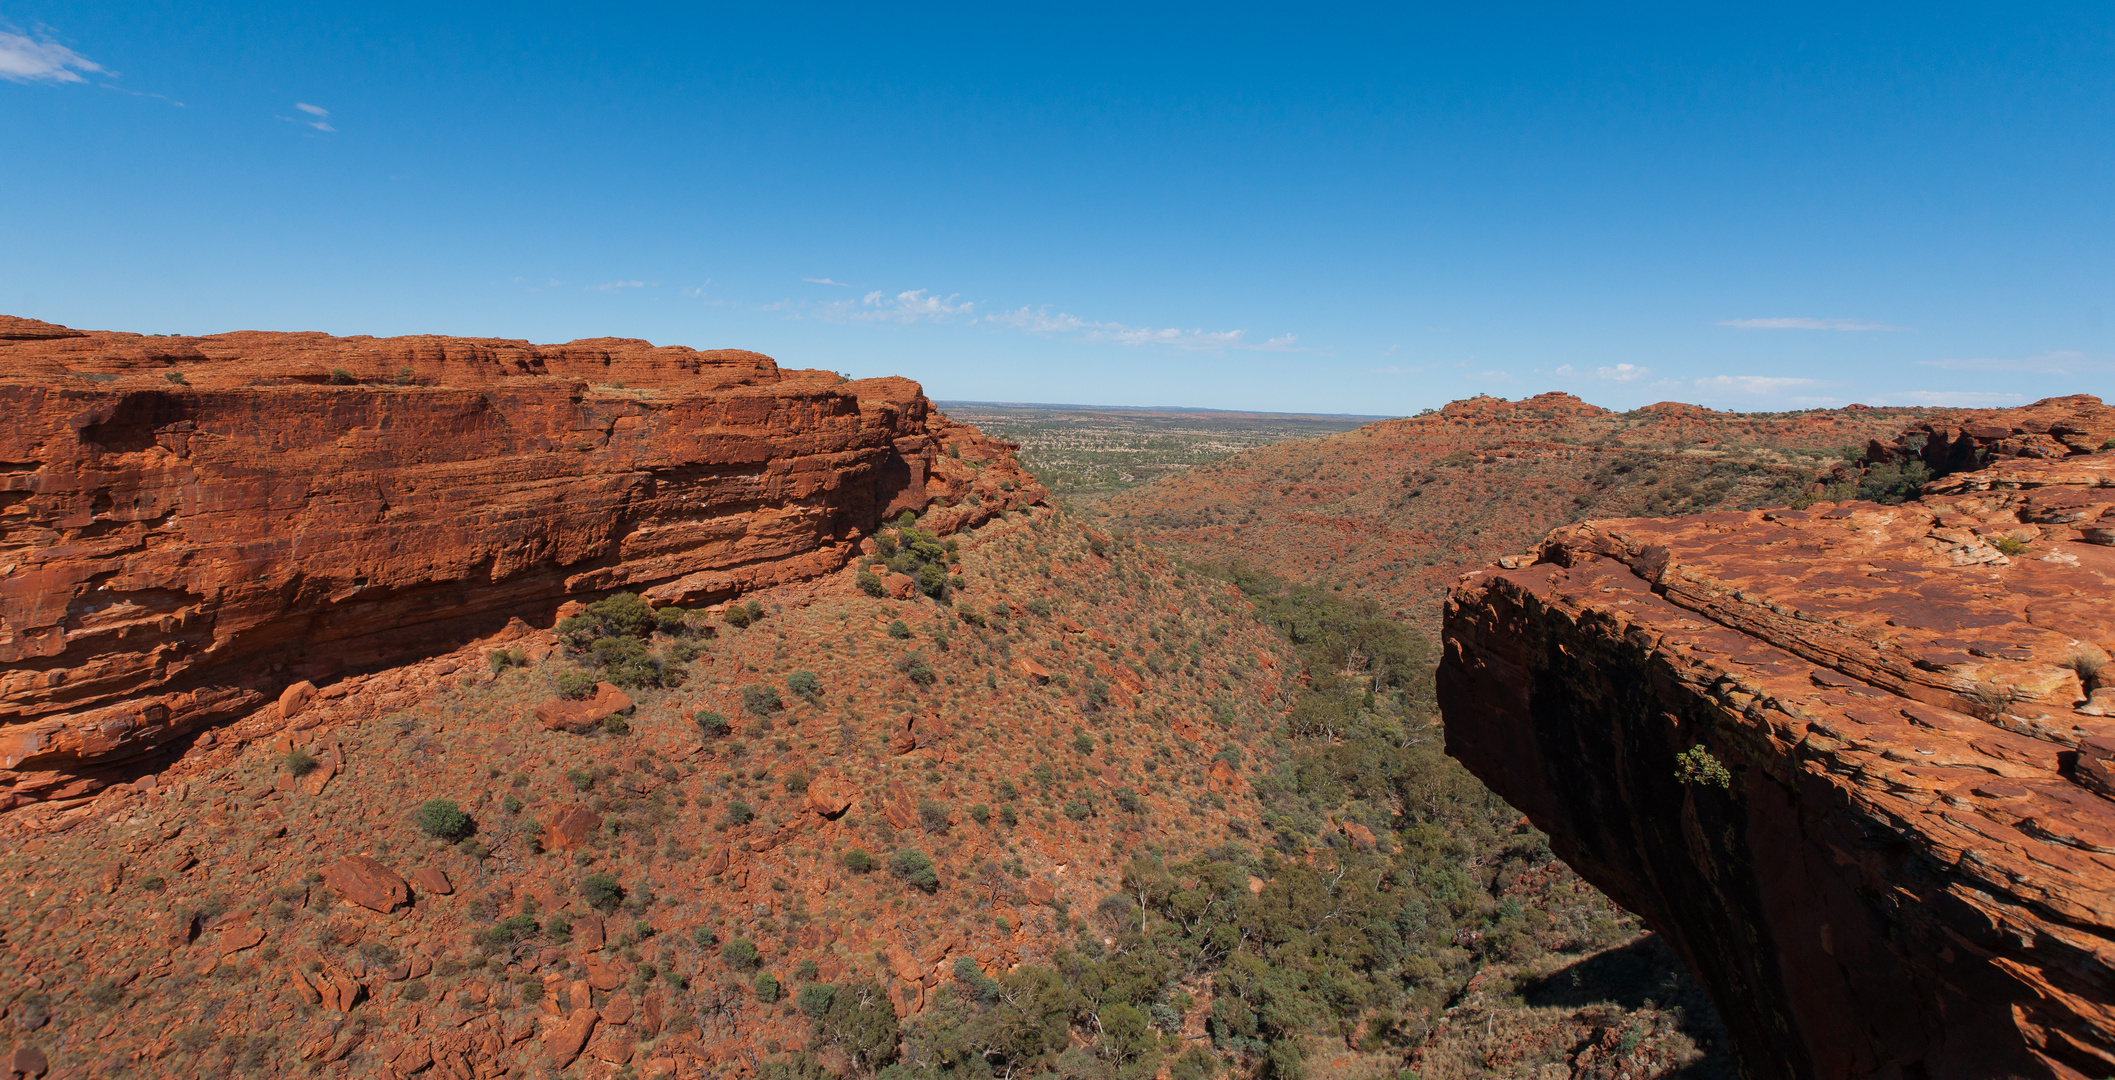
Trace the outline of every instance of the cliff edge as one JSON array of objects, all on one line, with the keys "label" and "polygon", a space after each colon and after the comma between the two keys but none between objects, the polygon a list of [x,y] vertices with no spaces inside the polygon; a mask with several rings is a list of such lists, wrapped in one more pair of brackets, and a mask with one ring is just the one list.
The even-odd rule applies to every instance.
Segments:
[{"label": "cliff edge", "polygon": [[914,381],[784,369],[760,353],[661,347],[625,338],[553,344],[447,337],[379,338],[248,332],[193,338],[93,332],[0,315],[0,556],[0,811],[30,800],[79,798],[145,769],[212,726],[246,718],[249,737],[273,729],[282,688],[446,652],[518,618],[546,622],[561,602],[629,588],[657,603],[702,603],[839,569],[881,520],[911,509],[943,533],[1040,500],[1043,490],[1014,463],[1011,446],[937,414]]},{"label": "cliff edge", "polygon": [[1661,931],[1717,1001],[1750,1077],[2102,1077],[2115,1070],[2115,666],[2104,670],[2115,632],[2115,410],[2084,396],[1959,417],[1912,432],[1894,448],[1952,469],[1908,504],[1820,503],[1807,508],[1594,522],[1556,530],[1535,551],[1465,578],[1447,601],[1439,690],[1449,751],[1551,835],[1553,847],[1587,878]]}]

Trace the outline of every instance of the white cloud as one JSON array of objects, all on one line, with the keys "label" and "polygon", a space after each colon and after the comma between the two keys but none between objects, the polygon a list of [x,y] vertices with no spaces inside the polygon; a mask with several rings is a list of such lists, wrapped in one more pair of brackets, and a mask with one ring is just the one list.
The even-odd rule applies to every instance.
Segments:
[{"label": "white cloud", "polygon": [[1803,317],[1776,317],[1772,318],[1755,318],[1721,321],[1718,325],[1742,329],[1795,329],[1864,332],[1907,332],[1909,328],[1876,323],[1853,319],[1827,319]]},{"label": "white cloud", "polygon": [[1970,391],[1907,391],[1891,394],[1877,400],[1875,404],[1890,405],[1911,405],[1937,407],[1995,407],[2022,403],[2026,400],[2025,395],[2013,393]]},{"label": "white cloud", "polygon": [[642,288],[654,284],[638,280],[625,280],[612,281],[584,287],[584,291],[593,291],[612,292],[620,289],[633,288]]},{"label": "white cloud", "polygon": [[2013,358],[1952,358],[1933,361],[1918,361],[1920,365],[1955,371],[2010,372],[2065,375],[2083,373],[2115,371],[2115,361],[2106,356],[2074,351],[2051,351],[2033,357]]},{"label": "white cloud", "polygon": [[38,40],[13,31],[0,29],[0,78],[20,82],[80,83],[87,81],[78,72],[105,73],[107,69],[66,47],[48,39]]},{"label": "white cloud", "polygon": [[[1632,382],[1649,374],[1651,368],[1626,362],[1610,366],[1600,366],[1595,369],[1590,377],[1603,381],[1622,383]],[[1577,370],[1569,363],[1556,369],[1553,374],[1566,377],[1582,377],[1586,374]]]},{"label": "white cloud", "polygon": [[276,119],[302,124],[323,132],[335,133],[337,129],[327,121],[329,110],[306,102],[296,102],[295,108],[307,117],[275,116]]},{"label": "white cloud", "polygon": [[299,110],[319,118],[326,118],[330,115],[328,110],[311,104],[305,103],[297,102],[295,107]]},{"label": "white cloud", "polygon": [[847,283],[839,282],[826,277],[818,278],[803,277],[801,280],[809,283],[842,287],[852,287]]},{"label": "white cloud", "polygon": [[1040,335],[1079,334],[1089,340],[1107,341],[1127,345],[1157,345],[1188,351],[1216,351],[1231,349],[1246,351],[1303,352],[1309,350],[1298,345],[1296,335],[1287,334],[1257,343],[1245,340],[1246,330],[1207,331],[1202,329],[1136,327],[1121,323],[1095,321],[1045,308],[1022,307],[1016,310],[986,314],[984,322]]},{"label": "white cloud", "polygon": [[891,296],[879,290],[871,291],[857,301],[837,301],[824,306],[824,318],[861,322],[894,322],[904,324],[923,322],[949,322],[972,315],[975,303],[966,301],[956,303],[959,294],[951,294],[944,298],[928,294],[927,289],[901,291]]},{"label": "white cloud", "polygon": [[1752,375],[1736,376],[1722,375],[1695,379],[1694,384],[1698,390],[1741,393],[1752,395],[1767,395],[1780,394],[1786,391],[1825,385],[1818,380],[1803,378],[1756,376]]}]

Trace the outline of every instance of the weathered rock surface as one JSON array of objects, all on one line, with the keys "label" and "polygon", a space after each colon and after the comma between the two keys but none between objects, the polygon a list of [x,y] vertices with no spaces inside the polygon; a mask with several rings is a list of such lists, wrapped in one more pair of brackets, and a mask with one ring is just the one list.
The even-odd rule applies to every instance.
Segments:
[{"label": "weathered rock surface", "polygon": [[634,707],[631,698],[613,685],[605,682],[596,684],[594,696],[584,700],[555,699],[538,706],[533,715],[546,730],[580,733],[598,726],[610,715],[628,713]]},{"label": "weathered rock surface", "polygon": [[1752,1077],[1904,1077],[2107,1076],[2115,1066],[2115,808],[2099,786],[2114,726],[2085,672],[2115,648],[2115,551],[2095,530],[2115,516],[2115,454],[2093,453],[2115,413],[2091,399],[2066,404],[2089,420],[2062,456],[2015,452],[2004,417],[1968,431],[1990,467],[1952,473],[1905,506],[1857,503],[1655,520],[1600,521],[1558,530],[1535,552],[1466,578],[1448,602],[1439,689],[1450,751],[1551,835],[1554,848],[1587,878],[1662,931],[1714,996]]},{"label": "weathered rock surface", "polygon": [[377,912],[386,914],[409,901],[409,887],[402,877],[380,862],[366,855],[350,855],[337,860],[322,871],[324,884],[345,900]]},{"label": "weathered rock surface", "polygon": [[759,353],[662,347],[620,338],[545,346],[496,339],[370,338],[248,332],[193,338],[82,331],[0,316],[0,549],[0,810],[27,800],[81,796],[134,774],[206,727],[251,715],[259,732],[314,706],[301,681],[324,687],[340,674],[415,661],[498,631],[514,616],[543,624],[563,601],[632,588],[657,603],[709,601],[838,569],[881,518],[914,508],[942,532],[1042,498],[1002,444],[935,413],[915,382],[894,378],[847,381],[829,372],[784,370]]}]

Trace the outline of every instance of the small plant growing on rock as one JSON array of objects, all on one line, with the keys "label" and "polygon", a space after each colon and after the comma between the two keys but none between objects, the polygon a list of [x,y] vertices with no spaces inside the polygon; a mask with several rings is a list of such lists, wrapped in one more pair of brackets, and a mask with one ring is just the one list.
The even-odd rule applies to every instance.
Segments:
[{"label": "small plant growing on rock", "polygon": [[932,860],[925,854],[915,849],[903,848],[897,850],[889,859],[889,868],[893,874],[914,888],[929,894],[936,892],[940,883]]},{"label": "small plant growing on rock", "polygon": [[304,748],[296,747],[283,756],[282,762],[287,771],[295,777],[304,777],[320,766],[318,760]]},{"label": "small plant growing on rock", "polygon": [[2029,542],[2016,536],[1999,536],[1994,542],[1994,546],[2000,553],[2009,557],[2020,555],[2027,551],[2029,547]]},{"label": "small plant growing on rock", "polygon": [[867,596],[879,598],[885,594],[886,590],[880,578],[869,570],[862,569],[857,572],[855,579],[857,585]]},{"label": "small plant growing on rock", "polygon": [[475,821],[453,801],[442,799],[428,800],[415,811],[414,822],[421,831],[433,838],[451,842],[462,840],[475,832]]},{"label": "small plant growing on rock", "polygon": [[728,804],[725,814],[726,823],[731,826],[740,826],[754,819],[754,810],[748,803],[736,799]]},{"label": "small plant growing on rock", "polygon": [[854,873],[863,874],[870,872],[877,866],[876,860],[865,850],[858,848],[852,848],[843,854],[842,861],[846,869]]},{"label": "small plant growing on rock", "polygon": [[1678,754],[1676,778],[1685,785],[1708,785],[1729,789],[1732,781],[1731,772],[1705,746],[1698,744]]},{"label": "small plant growing on rock", "polygon": [[909,626],[901,619],[891,621],[887,628],[888,636],[895,639],[904,640],[912,638],[912,632]]},{"label": "small plant growing on rock", "polygon": [[592,908],[607,913],[615,910],[624,899],[624,891],[615,877],[607,873],[595,873],[583,879],[579,888],[580,897]]},{"label": "small plant growing on rock", "polygon": [[2081,648],[2061,660],[2060,665],[2075,671],[2088,694],[2102,685],[2100,675],[2108,659],[2105,655],[2096,651]]},{"label": "small plant growing on rock", "polygon": [[818,1019],[829,1012],[835,998],[835,988],[826,983],[810,982],[801,987],[795,998],[796,1007],[805,1015],[812,1019]]},{"label": "small plant growing on rock", "polygon": [[937,679],[937,674],[920,654],[914,652],[906,654],[897,661],[897,670],[917,685],[930,687]]},{"label": "small plant growing on rock", "polygon": [[951,815],[947,805],[931,799],[920,799],[917,805],[917,811],[922,828],[929,834],[943,834],[948,830]]},{"label": "small plant growing on rock", "polygon": [[807,670],[796,670],[788,675],[786,679],[787,688],[790,692],[811,704],[817,703],[823,694],[820,679],[815,672]]},{"label": "small plant growing on rock", "polygon": [[517,650],[493,650],[487,653],[488,668],[496,675],[512,667],[522,667],[527,665],[527,658],[525,652]]},{"label": "small plant growing on rock", "polygon": [[576,669],[560,673],[555,680],[556,690],[561,697],[576,700],[583,699],[593,692],[597,684],[596,678],[590,673]]}]

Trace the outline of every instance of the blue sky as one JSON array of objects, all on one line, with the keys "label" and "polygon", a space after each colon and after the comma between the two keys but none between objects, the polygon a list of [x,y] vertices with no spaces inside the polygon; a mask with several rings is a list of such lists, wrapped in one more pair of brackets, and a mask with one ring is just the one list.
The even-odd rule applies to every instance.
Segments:
[{"label": "blue sky", "polygon": [[1751,410],[1863,403],[2009,404],[2055,393],[2115,391],[2115,10],[2103,5],[1759,5],[1746,13],[1670,6],[1110,7],[693,5],[647,12],[568,6],[131,4],[0,1],[0,311],[93,328],[201,334],[242,328],[489,335],[548,341],[603,335],[768,352],[789,365],[919,378],[934,397],[1402,414],[1480,392],[1512,397],[1559,388],[1616,408],[1669,399]]}]

